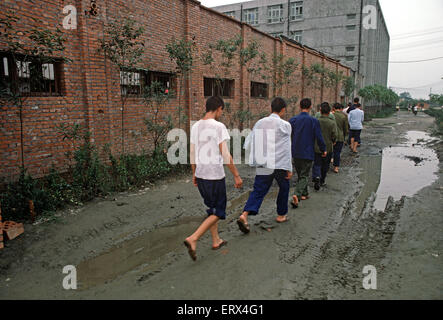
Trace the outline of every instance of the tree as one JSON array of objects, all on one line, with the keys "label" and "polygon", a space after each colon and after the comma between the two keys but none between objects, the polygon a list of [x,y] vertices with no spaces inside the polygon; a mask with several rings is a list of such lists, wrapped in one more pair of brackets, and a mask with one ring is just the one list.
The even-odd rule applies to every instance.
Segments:
[{"label": "tree", "polygon": [[[129,17],[126,17],[110,23],[105,29],[105,38],[100,40],[100,45],[99,52],[103,52],[106,58],[110,60],[117,68],[120,74],[119,83],[123,80],[129,83],[136,81],[134,72],[141,61],[142,55],[144,51],[144,44],[140,39],[144,31],[143,27],[139,27],[136,25],[136,21]],[[124,153],[125,140],[124,127],[124,118],[125,104],[128,96],[125,92],[121,92],[121,125],[122,129],[121,133],[122,145],[122,152]]]},{"label": "tree", "polygon": [[[44,74],[49,72],[49,65],[58,61],[70,62],[71,60],[65,57],[61,56],[65,49],[65,39],[63,33],[58,27],[54,30],[50,30],[44,27],[33,27],[28,30],[18,30],[17,25],[19,19],[13,11],[6,13],[4,18],[0,18],[0,31],[1,41],[5,43],[12,59],[12,65],[17,66],[18,72],[28,73],[30,77],[29,92],[30,94],[33,90],[40,91],[44,88]],[[22,169],[25,167],[24,158],[23,115],[23,107],[26,100],[30,95],[20,89],[17,82],[0,82],[0,102],[5,103],[11,103],[18,106],[20,122],[20,129],[21,161]],[[42,21],[32,17],[29,17],[38,25],[43,25]]]},{"label": "tree", "polygon": [[181,123],[187,121],[187,115],[182,115],[181,98],[184,93],[184,81],[188,77],[193,66],[194,58],[195,43],[192,41],[180,40],[172,39],[172,41],[166,45],[166,49],[168,53],[171,60],[175,62],[176,66],[176,70],[180,77],[180,89],[178,113],[179,126],[181,129]]},{"label": "tree", "polygon": [[443,94],[431,94],[429,95],[430,99],[430,103],[437,106],[443,106]]},{"label": "tree", "polygon": [[369,101],[373,100],[374,101],[385,104],[385,105],[390,107],[395,106],[399,99],[399,96],[391,89],[389,89],[381,85],[376,84],[374,85],[367,86],[359,90],[358,94]]},{"label": "tree", "polygon": [[163,153],[166,142],[167,133],[174,127],[171,113],[164,114],[164,108],[171,97],[173,93],[169,91],[165,92],[160,82],[154,82],[148,87],[146,87],[143,93],[143,98],[144,102],[148,107],[148,111],[147,116],[144,120],[148,131],[152,134],[154,150],[153,155],[154,157]]}]

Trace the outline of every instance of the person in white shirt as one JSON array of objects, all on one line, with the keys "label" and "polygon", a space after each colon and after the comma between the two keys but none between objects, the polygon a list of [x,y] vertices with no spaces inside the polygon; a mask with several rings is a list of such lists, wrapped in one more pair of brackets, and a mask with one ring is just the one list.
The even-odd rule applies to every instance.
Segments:
[{"label": "person in white shirt", "polygon": [[225,125],[217,120],[221,117],[224,107],[224,101],[219,97],[210,97],[206,103],[206,115],[192,126],[191,133],[190,159],[193,172],[193,184],[197,186],[206,206],[208,207],[207,212],[208,216],[193,234],[185,239],[184,244],[188,249],[188,253],[194,261],[197,259],[196,252],[196,246],[199,239],[210,229],[212,236],[212,249],[216,250],[228,243],[220,238],[218,232],[218,220],[226,218],[226,206],[227,200],[226,193],[225,174],[223,165],[226,164],[233,175],[236,188],[241,188],[243,182],[234,163],[226,142],[230,137]]},{"label": "person in white shirt", "polygon": [[247,138],[245,142],[245,149],[250,149],[249,161],[249,165],[257,167],[253,190],[249,197],[242,213],[237,221],[240,230],[244,233],[249,233],[250,229],[247,219],[249,215],[257,215],[264,198],[272,185],[274,178],[279,186],[279,191],[277,199],[277,222],[284,222],[288,221],[287,215],[288,211],[288,202],[290,182],[292,175],[291,146],[291,136],[292,128],[289,122],[281,119],[285,112],[287,105],[283,98],[278,97],[273,100],[271,105],[272,111],[271,115],[258,121],[255,125],[251,133]]},{"label": "person in white shirt", "polygon": [[350,144],[351,149],[353,153],[357,153],[357,149],[360,139],[361,132],[363,128],[364,114],[364,112],[360,109],[362,108],[361,104],[357,104],[357,107],[349,113],[348,117],[349,127],[350,127],[349,136],[351,141]]}]

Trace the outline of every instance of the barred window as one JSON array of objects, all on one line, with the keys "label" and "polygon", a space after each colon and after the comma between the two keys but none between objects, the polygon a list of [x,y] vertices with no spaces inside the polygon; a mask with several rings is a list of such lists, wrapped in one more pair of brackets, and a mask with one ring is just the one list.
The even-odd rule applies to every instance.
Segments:
[{"label": "barred window", "polygon": [[234,80],[225,79],[205,78],[204,79],[204,95],[205,97],[216,96],[226,97],[228,98],[233,96],[234,90]]},{"label": "barred window", "polygon": [[120,81],[121,91],[122,95],[133,95],[137,96],[142,94],[145,87],[149,87],[155,82],[161,85],[155,89],[160,90],[164,93],[168,90],[169,94],[173,92],[175,88],[175,75],[171,73],[152,71],[136,70],[131,71],[120,71]]},{"label": "barred window", "polygon": [[47,58],[26,57],[19,55],[14,55],[10,53],[0,53],[0,90],[2,94],[7,93],[17,93],[23,96],[48,96],[61,94],[61,87],[60,83],[62,64],[61,60],[57,59]]},{"label": "barred window", "polygon": [[140,95],[142,91],[142,82],[141,80],[143,75],[141,71],[120,71],[120,78],[121,94],[125,96],[128,95]]},{"label": "barred window", "polygon": [[268,98],[268,84],[265,83],[251,82],[251,91],[250,96],[256,98]]}]

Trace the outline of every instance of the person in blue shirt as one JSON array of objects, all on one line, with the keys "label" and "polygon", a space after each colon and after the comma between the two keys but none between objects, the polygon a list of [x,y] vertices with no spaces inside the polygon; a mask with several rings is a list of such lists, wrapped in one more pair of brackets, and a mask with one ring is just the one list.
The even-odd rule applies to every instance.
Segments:
[{"label": "person in blue shirt", "polygon": [[314,150],[315,142],[316,140],[323,157],[327,156],[326,147],[321,131],[319,120],[311,116],[310,115],[312,104],[310,99],[304,98],[300,102],[301,111],[299,115],[292,117],[289,121],[292,127],[292,133],[291,137],[292,145],[291,147],[294,166],[297,173],[298,179],[296,185],[292,203],[293,208],[297,208],[299,204],[299,200],[306,200],[309,198],[308,185],[309,177],[314,158]]}]

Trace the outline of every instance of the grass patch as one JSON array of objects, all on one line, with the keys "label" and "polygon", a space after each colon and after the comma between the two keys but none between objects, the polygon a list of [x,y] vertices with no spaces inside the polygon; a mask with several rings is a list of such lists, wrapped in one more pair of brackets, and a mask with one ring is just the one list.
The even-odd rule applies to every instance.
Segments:
[{"label": "grass patch", "polygon": [[435,119],[437,130],[437,134],[442,135],[443,135],[443,111],[440,107],[440,109],[435,108],[431,108],[423,111],[430,116],[434,117]]}]

